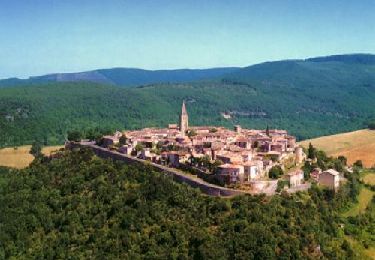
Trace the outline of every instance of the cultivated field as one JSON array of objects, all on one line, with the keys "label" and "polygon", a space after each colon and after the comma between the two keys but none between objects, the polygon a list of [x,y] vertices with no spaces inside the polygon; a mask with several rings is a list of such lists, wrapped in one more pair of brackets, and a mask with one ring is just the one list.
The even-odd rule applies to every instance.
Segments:
[{"label": "cultivated field", "polygon": [[[22,146],[14,148],[8,148],[0,149],[0,166],[4,166],[16,168],[24,168],[28,166],[33,159],[33,157],[29,152],[31,147],[32,146],[28,145],[26,146]],[[42,148],[42,152],[47,155],[48,155],[53,151],[57,150],[63,147],[64,146],[50,146]]]},{"label": "cultivated field", "polygon": [[368,129],[346,133],[321,137],[307,140],[300,142],[301,145],[307,148],[310,142],[316,147],[320,149],[325,151],[328,155],[333,156],[343,155],[347,157],[350,164],[358,160],[362,160],[366,167],[372,167],[375,163],[375,130],[366,130]]}]

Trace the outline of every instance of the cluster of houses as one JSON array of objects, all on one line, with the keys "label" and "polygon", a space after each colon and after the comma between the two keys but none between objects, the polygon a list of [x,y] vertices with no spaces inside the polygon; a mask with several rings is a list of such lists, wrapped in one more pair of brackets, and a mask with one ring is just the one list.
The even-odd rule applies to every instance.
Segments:
[{"label": "cluster of houses", "polygon": [[[149,128],[133,131],[117,132],[113,135],[103,137],[101,145],[110,148],[116,146],[119,152],[125,154],[172,167],[188,166],[201,171],[213,173],[218,180],[225,184],[250,184],[254,181],[266,179],[271,168],[276,165],[284,166],[285,161],[291,162],[295,165],[301,165],[306,158],[302,148],[296,144],[296,138],[288,134],[286,130],[269,129],[263,130],[243,129],[239,126],[235,126],[233,130],[222,127],[211,127],[207,126],[189,127],[185,103],[183,103],[180,117],[179,124],[170,124],[167,129]],[[289,182],[291,187],[301,185],[304,181],[304,174],[300,169],[284,176]],[[331,186],[329,174],[324,172],[318,174],[321,180]]]}]

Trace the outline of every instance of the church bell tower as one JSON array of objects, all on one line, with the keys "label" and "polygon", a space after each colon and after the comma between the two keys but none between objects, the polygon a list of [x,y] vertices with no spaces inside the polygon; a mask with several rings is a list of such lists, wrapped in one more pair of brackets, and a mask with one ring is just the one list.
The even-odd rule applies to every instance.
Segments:
[{"label": "church bell tower", "polygon": [[179,126],[180,131],[184,136],[188,128],[188,114],[186,110],[185,101],[183,101],[182,106],[180,117]]}]

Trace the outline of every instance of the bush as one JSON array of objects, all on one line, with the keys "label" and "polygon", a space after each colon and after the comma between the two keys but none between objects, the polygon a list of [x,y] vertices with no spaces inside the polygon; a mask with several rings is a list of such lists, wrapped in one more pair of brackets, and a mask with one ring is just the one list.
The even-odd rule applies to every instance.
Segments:
[{"label": "bush", "polygon": [[67,137],[69,141],[79,142],[82,138],[82,135],[80,131],[69,131],[68,133],[68,137]]},{"label": "bush", "polygon": [[277,179],[284,174],[283,170],[282,169],[279,165],[275,165],[277,166],[274,166],[270,169],[269,174],[269,178],[276,179]]},{"label": "bush", "polygon": [[363,168],[363,162],[360,160],[358,160],[352,165],[359,168]]}]

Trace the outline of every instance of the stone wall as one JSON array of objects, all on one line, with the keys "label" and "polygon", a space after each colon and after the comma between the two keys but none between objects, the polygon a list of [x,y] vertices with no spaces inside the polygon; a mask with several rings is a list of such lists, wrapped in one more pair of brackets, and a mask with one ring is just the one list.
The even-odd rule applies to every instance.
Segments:
[{"label": "stone wall", "polygon": [[109,150],[96,145],[90,142],[86,142],[76,143],[69,142],[64,146],[68,149],[76,148],[81,147],[87,147],[93,150],[96,155],[104,159],[110,159],[115,160],[122,161],[128,164],[145,164],[149,165],[156,171],[162,172],[169,175],[173,177],[174,180],[180,183],[185,183],[194,188],[198,188],[204,193],[208,195],[215,196],[222,196],[224,197],[248,194],[247,192],[238,190],[230,189],[205,182],[205,181],[197,177],[188,175],[176,169],[171,168],[133,157],[114,151]]}]

